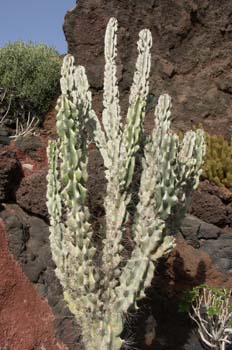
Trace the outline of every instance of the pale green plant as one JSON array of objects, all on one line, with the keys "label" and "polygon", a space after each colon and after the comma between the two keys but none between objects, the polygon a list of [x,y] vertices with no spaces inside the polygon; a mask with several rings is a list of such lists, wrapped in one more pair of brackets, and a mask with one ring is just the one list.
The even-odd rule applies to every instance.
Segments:
[{"label": "pale green plant", "polygon": [[226,288],[222,288],[210,287],[206,285],[200,285],[195,287],[190,291],[185,293],[182,303],[180,305],[180,311],[187,312],[192,320],[196,323],[199,336],[204,346],[208,349],[225,350],[228,345],[232,344],[232,313],[231,290]]},{"label": "pale green plant", "polygon": [[[123,342],[121,336],[124,318],[129,308],[136,305],[136,301],[144,296],[145,289],[150,286],[155,267],[154,263],[158,258],[171,251],[175,245],[174,237],[167,234],[167,221],[171,215],[177,215],[180,206],[184,206],[192,190],[197,186],[205,151],[203,130],[188,131],[182,141],[170,130],[171,100],[168,95],[160,96],[155,112],[155,127],[150,136],[145,136],[143,126],[149,88],[150,54],[152,39],[150,31],[145,29],[140,32],[138,44],[138,57],[129,99],[129,107],[125,122],[122,121],[119,103],[119,95],[116,71],[117,20],[112,17],[107,27],[105,39],[105,61],[102,127],[92,107],[92,98],[84,67],[74,65],[74,58],[68,54],[64,59],[62,69],[61,88],[62,92],[57,105],[57,124],[58,140],[49,143],[48,152],[49,165],[47,199],[48,209],[50,216],[50,240],[52,255],[56,265],[56,274],[63,286],[64,298],[78,322],[82,327],[83,341],[87,350],[119,350]],[[100,152],[103,159],[107,184],[106,195],[104,202],[105,214],[105,221],[102,252],[97,252],[94,243],[89,211],[86,205],[87,188],[88,136],[94,141]],[[134,242],[134,249],[128,259],[124,260],[122,240],[124,230],[128,220],[128,209],[131,199],[130,189],[135,169],[135,156],[140,149],[143,154],[142,171],[137,205],[131,230]],[[141,150],[140,140],[146,138],[144,150]]]},{"label": "pale green plant", "polygon": [[0,92],[4,92],[4,99],[0,99],[0,123],[6,123],[13,122],[8,125],[14,125],[18,117],[20,123],[24,124],[27,120],[29,112],[32,117],[37,116],[42,121],[43,115],[48,111],[55,98],[59,95],[59,85],[61,62],[59,54],[55,49],[43,44],[37,44],[30,42],[17,41],[7,43],[5,46],[0,48]]}]

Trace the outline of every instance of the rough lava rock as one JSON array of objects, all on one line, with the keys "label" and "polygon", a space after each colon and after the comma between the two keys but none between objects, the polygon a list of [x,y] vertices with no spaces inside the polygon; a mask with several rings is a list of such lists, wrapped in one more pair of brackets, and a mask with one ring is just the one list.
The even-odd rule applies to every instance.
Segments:
[{"label": "rough lava rock", "polygon": [[200,249],[206,252],[211,257],[212,261],[222,273],[226,272],[232,277],[232,256],[231,252],[232,240],[232,233],[231,229],[229,230],[222,229],[215,225],[207,223],[194,216],[190,215],[186,215],[185,219],[183,221],[180,231],[186,242],[195,248]]},{"label": "rough lava rock", "polygon": [[6,147],[5,147],[0,150],[0,202],[5,202],[14,201],[15,199],[15,192],[17,189],[23,175],[22,170],[20,163],[17,158],[15,152],[10,150]]},{"label": "rough lava rock", "polygon": [[[149,28],[153,36],[152,59],[152,66],[150,82],[149,109],[155,104],[159,95],[163,93],[169,93],[173,98],[173,108],[174,126],[184,130],[188,129],[194,124],[202,123],[207,131],[223,135],[230,138],[232,121],[231,107],[232,99],[232,66],[231,57],[232,43],[231,2],[227,0],[183,0],[177,1],[167,0],[78,0],[76,6],[66,14],[63,28],[68,46],[68,52],[74,55],[77,63],[85,66],[91,87],[94,94],[94,105],[99,116],[101,115],[104,60],[104,36],[107,23],[110,17],[117,17],[119,24],[118,49],[118,74],[122,103],[124,112],[127,104],[128,92],[131,85],[134,67],[137,55],[137,43],[139,31],[144,28]],[[151,129],[153,117],[149,117],[146,123],[147,130]]]},{"label": "rough lava rock", "polygon": [[216,225],[220,227],[224,227],[226,226],[228,222],[227,217],[227,211],[226,207],[221,200],[217,196],[204,191],[200,192],[201,191],[195,191],[192,198],[191,213],[204,221],[208,223]]},{"label": "rough lava rock", "polygon": [[48,220],[48,213],[46,203],[46,196],[47,180],[46,182],[47,169],[43,169],[31,175],[26,177],[22,180],[18,189],[16,193],[16,198],[17,204],[28,212],[41,217]]},{"label": "rough lava rock", "polygon": [[200,183],[196,191],[194,191],[189,212],[193,215],[206,222],[210,224],[216,225],[222,228],[228,226],[232,227],[232,212],[231,208],[232,202],[232,192],[224,187],[220,188],[206,180]]}]

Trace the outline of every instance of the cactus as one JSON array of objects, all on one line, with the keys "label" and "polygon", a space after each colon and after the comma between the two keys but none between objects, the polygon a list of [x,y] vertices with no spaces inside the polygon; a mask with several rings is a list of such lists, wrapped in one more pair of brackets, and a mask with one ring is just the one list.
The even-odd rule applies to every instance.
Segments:
[{"label": "cactus", "polygon": [[[57,121],[58,141],[49,141],[48,152],[49,169],[48,176],[47,204],[50,217],[50,242],[53,259],[56,265],[56,274],[62,285],[65,299],[70,309],[82,327],[83,340],[86,350],[119,350],[124,342],[120,336],[123,329],[123,320],[129,308],[136,305],[136,301],[144,296],[145,289],[150,286],[154,271],[154,260],[171,251],[175,244],[174,237],[168,235],[168,218],[178,214],[179,206],[185,206],[193,189],[197,186],[205,151],[203,130],[188,131],[182,141],[170,130],[171,106],[171,98],[166,94],[160,97],[155,112],[155,128],[150,136],[145,136],[143,126],[149,88],[150,56],[152,38],[149,30],[142,30],[139,35],[136,68],[130,93],[128,111],[124,124],[121,118],[116,70],[117,19],[111,18],[107,27],[105,38],[105,64],[102,127],[92,107],[92,99],[84,67],[74,65],[74,58],[68,54],[64,59],[62,68],[61,87],[62,94],[57,102]],[[102,252],[95,251],[89,211],[86,205],[87,181],[88,143],[90,139],[96,143],[104,162],[107,188],[104,204],[105,210],[105,223]],[[135,169],[135,157],[141,146],[142,137],[146,139],[143,154],[141,181],[138,196],[139,200],[135,211],[132,231],[134,242],[134,249],[126,262],[122,252],[122,239],[125,226],[128,221],[128,208],[131,201],[130,190]]]}]

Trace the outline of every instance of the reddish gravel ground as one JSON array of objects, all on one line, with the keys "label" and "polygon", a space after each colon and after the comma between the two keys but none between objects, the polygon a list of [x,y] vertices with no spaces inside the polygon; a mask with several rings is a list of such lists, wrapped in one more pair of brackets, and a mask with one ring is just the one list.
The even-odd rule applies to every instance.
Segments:
[{"label": "reddish gravel ground", "polygon": [[67,348],[55,338],[53,325],[54,317],[46,300],[41,298],[36,291],[34,287],[24,275],[20,267],[9,251],[3,223],[0,221],[0,283],[0,350],[66,350]]}]

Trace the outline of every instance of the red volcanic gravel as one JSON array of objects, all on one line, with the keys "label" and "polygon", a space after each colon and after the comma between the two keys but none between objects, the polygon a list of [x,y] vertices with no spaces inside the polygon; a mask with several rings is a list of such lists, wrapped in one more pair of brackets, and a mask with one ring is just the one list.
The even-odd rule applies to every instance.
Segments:
[{"label": "red volcanic gravel", "polygon": [[46,300],[41,298],[34,287],[29,281],[23,273],[19,265],[14,259],[8,248],[6,236],[3,223],[0,220],[0,297],[0,350],[68,350],[65,346],[55,338],[53,325],[54,317]]}]

